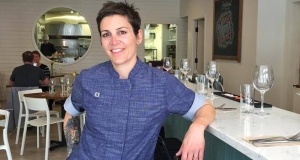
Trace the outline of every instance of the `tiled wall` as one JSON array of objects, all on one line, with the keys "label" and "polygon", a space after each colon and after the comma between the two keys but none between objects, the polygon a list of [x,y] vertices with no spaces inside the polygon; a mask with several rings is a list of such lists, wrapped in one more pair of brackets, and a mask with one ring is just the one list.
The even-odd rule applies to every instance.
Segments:
[{"label": "tiled wall", "polygon": [[[3,88],[4,96],[6,96],[8,89],[4,88],[6,84],[8,84],[9,77],[14,67],[22,65],[21,55],[24,51],[38,49],[34,46],[33,37],[33,33],[35,24],[39,17],[48,10],[57,7],[67,7],[76,10],[84,16],[90,25],[92,32],[92,43],[87,55],[75,64],[63,66],[63,70],[66,72],[72,72],[76,71],[79,72],[83,69],[88,68],[94,65],[107,60],[107,58],[101,47],[95,19],[98,12],[102,5],[107,0],[27,0],[0,0],[0,72],[3,76],[1,78],[1,87]],[[178,25],[178,33],[177,46],[178,59],[186,57],[187,35],[187,19],[179,18],[179,8],[180,3],[179,0],[126,0],[131,3],[134,2],[140,13],[142,20],[142,24],[147,23],[174,23]],[[144,49],[144,45],[140,45],[138,49],[138,55],[143,61]],[[49,62],[42,60],[42,63],[49,65]]]}]

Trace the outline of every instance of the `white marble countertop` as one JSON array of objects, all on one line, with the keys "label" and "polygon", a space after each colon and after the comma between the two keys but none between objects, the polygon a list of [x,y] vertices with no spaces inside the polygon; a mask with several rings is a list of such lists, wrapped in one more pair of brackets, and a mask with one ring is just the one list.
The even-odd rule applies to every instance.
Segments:
[{"label": "white marble countertop", "polygon": [[[290,136],[300,132],[300,115],[292,112],[283,110],[273,106],[274,107],[265,109],[266,112],[270,113],[270,115],[264,116],[260,116],[253,114],[240,113],[239,110],[229,111],[223,111],[217,110],[217,112],[215,120],[212,124],[208,126],[207,131],[220,139],[231,146],[252,159],[257,160],[300,160],[300,145],[288,146],[264,147],[256,147],[249,143],[241,139],[246,136],[256,137],[261,136]],[[230,107],[239,108],[239,103],[222,97],[210,100],[215,107],[217,107],[224,103],[226,104],[223,108]],[[188,83],[188,88],[193,88],[196,86]],[[255,111],[259,111],[259,109],[255,109]]]}]

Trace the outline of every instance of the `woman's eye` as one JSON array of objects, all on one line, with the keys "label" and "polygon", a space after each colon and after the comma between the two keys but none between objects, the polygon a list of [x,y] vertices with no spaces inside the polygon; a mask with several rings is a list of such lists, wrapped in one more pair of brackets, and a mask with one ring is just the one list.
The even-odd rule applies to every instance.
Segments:
[{"label": "woman's eye", "polygon": [[125,31],[121,31],[118,33],[122,35],[128,33]]},{"label": "woman's eye", "polygon": [[101,36],[101,37],[105,37],[109,36],[109,33],[103,33]]}]

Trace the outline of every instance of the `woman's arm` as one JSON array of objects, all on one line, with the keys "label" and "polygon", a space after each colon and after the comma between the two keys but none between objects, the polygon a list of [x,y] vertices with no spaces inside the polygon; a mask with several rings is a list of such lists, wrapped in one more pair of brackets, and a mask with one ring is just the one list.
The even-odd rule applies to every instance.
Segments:
[{"label": "woman's arm", "polygon": [[80,127],[80,123],[79,118],[78,116],[73,116],[66,112],[64,119],[64,131],[67,145],[67,149],[68,155],[70,155],[73,149],[78,145],[80,136],[80,131],[81,131]]}]

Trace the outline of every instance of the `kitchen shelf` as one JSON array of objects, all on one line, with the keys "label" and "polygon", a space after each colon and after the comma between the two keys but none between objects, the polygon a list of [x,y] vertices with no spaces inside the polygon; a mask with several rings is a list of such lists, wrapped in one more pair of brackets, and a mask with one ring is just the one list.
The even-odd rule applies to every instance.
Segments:
[{"label": "kitchen shelf", "polygon": [[155,48],[145,48],[145,50],[158,50]]},{"label": "kitchen shelf", "polygon": [[152,50],[152,60],[157,60],[157,49],[155,48],[145,48],[145,50]]}]

